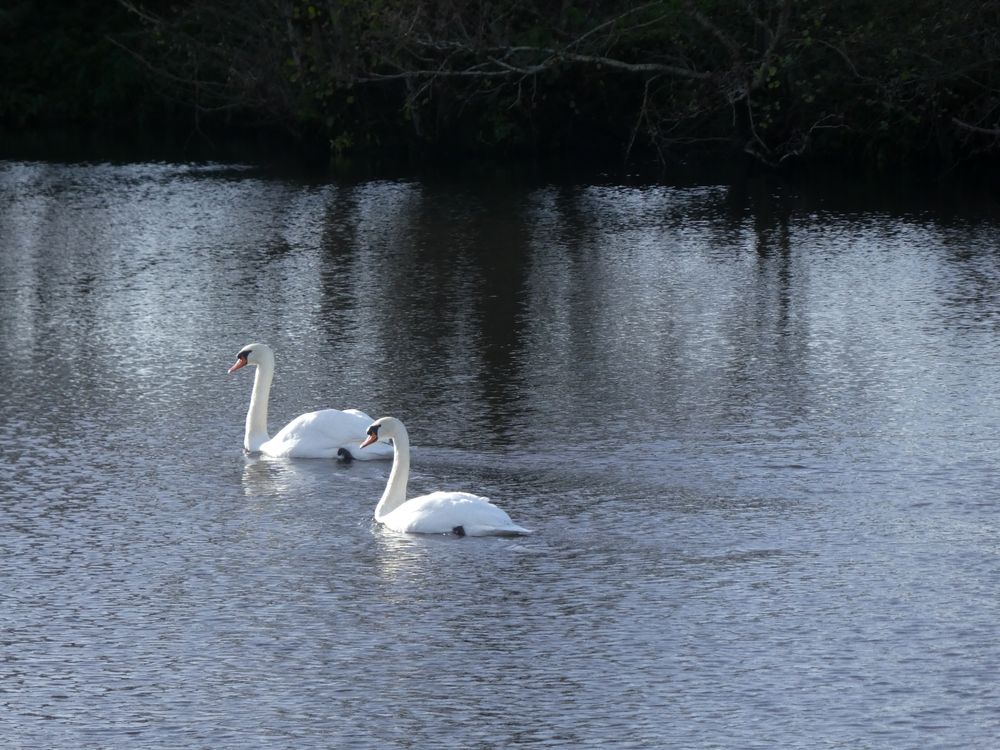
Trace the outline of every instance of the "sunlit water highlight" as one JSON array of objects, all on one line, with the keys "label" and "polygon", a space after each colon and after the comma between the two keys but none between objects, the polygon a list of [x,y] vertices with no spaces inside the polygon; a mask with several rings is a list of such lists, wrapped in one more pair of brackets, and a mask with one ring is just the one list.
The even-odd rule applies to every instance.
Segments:
[{"label": "sunlit water highlight", "polygon": [[[996,215],[930,205],[850,205],[786,187],[745,192],[728,186],[517,185],[415,180],[309,183],[214,165],[65,165],[0,162],[0,563],[0,734],[15,748],[252,747],[991,748],[1000,734],[1000,563],[997,522],[1000,403],[1000,224]],[[415,442],[412,490],[465,489],[490,496],[536,535],[517,540],[398,536],[375,527],[370,516],[387,477],[387,464],[259,460],[240,451],[251,377],[225,374],[241,345],[269,341],[279,356],[270,413],[272,432],[297,413],[330,405],[401,417]]]}]

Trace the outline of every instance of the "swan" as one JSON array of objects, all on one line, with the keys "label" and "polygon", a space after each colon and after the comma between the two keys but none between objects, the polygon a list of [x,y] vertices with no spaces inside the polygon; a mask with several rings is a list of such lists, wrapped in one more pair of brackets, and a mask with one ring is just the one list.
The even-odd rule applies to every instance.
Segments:
[{"label": "swan", "polygon": [[362,460],[388,459],[393,456],[392,448],[385,442],[379,443],[370,454],[356,450],[357,441],[365,437],[367,424],[373,419],[368,415],[356,409],[343,410],[327,409],[302,414],[294,419],[271,439],[267,432],[268,401],[274,370],[274,352],[267,344],[253,343],[242,348],[238,354],[236,363],[227,370],[230,374],[248,365],[257,366],[250,403],[245,422],[244,449],[249,452],[258,452],[272,457],[326,458],[339,457],[349,461],[354,457]]},{"label": "swan", "polygon": [[360,445],[363,449],[382,440],[391,439],[394,453],[392,466],[386,487],[375,509],[374,517],[376,521],[395,531],[418,533],[445,533],[463,536],[511,536],[533,533],[513,523],[508,514],[486,498],[468,493],[439,491],[406,500],[410,460],[410,448],[407,430],[401,421],[392,417],[381,417],[367,428],[367,439]]}]

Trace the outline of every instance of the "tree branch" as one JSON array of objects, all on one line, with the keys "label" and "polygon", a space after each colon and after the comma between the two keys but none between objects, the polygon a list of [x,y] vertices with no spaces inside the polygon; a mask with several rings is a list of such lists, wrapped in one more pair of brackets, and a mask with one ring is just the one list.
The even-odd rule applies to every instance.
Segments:
[{"label": "tree branch", "polygon": [[[356,82],[369,82],[431,77],[488,78],[536,75],[556,67],[562,63],[576,63],[597,67],[601,66],[630,73],[649,73],[698,80],[707,80],[713,77],[712,73],[679,66],[653,62],[633,63],[605,56],[571,53],[556,49],[540,47],[520,46],[477,51],[457,43],[426,43],[421,46],[445,50],[484,54],[490,55],[487,61],[457,70],[443,68],[410,70],[393,73],[376,73],[358,77]],[[507,61],[512,58],[526,53],[542,58],[540,62],[529,64],[518,64]],[[483,67],[490,63],[494,67]]]},{"label": "tree branch", "polygon": [[955,117],[951,118],[952,123],[961,129],[974,133],[985,135],[991,135],[1000,138],[1000,127],[988,128],[973,125],[965,122]]}]

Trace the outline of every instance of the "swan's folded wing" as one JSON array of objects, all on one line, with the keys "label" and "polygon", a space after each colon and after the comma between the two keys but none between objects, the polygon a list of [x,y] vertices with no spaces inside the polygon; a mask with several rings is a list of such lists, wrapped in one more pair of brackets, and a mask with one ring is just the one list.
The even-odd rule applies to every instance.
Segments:
[{"label": "swan's folded wing", "polygon": [[343,413],[347,414],[351,414],[360,417],[366,421],[366,430],[368,425],[375,421],[373,418],[366,413],[360,410],[351,408],[343,410]]},{"label": "swan's folded wing", "polygon": [[527,534],[531,532],[513,522],[505,511],[495,505],[487,498],[463,492],[438,491],[409,500],[390,514],[384,522],[395,530],[413,533],[454,533],[459,526],[467,536],[512,535]]},{"label": "swan's folded wing", "polygon": [[[326,409],[303,414],[291,421],[266,444],[266,451],[269,455],[295,457],[326,458],[336,457],[340,448],[355,449],[365,437],[365,433],[370,420],[352,413],[331,409]],[[389,458],[392,454],[392,448],[385,444],[380,451],[375,445],[367,458]],[[357,457],[359,452],[351,454]]]}]

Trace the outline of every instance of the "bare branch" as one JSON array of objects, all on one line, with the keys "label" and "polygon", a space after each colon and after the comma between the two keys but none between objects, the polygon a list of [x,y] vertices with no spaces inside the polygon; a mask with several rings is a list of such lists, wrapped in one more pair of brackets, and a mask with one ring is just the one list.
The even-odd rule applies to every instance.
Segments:
[{"label": "bare branch", "polygon": [[952,123],[961,129],[974,133],[985,135],[991,135],[1000,138],[1000,127],[986,128],[967,123],[955,117],[951,118]]},{"label": "bare branch", "polygon": [[[618,16],[598,25],[584,33],[566,45],[567,49],[577,46],[585,40],[590,37],[605,29],[613,27],[629,16],[642,12],[649,8],[657,6],[661,4],[660,2],[651,2],[631,9],[623,13]],[[648,24],[641,24],[635,27],[636,29]]]},{"label": "bare branch", "polygon": [[648,79],[645,83],[642,102],[625,151],[625,159],[628,159],[634,146],[640,125],[644,120],[648,122],[649,116],[648,112],[649,92],[651,86],[659,76],[655,76]]},{"label": "bare branch", "polygon": [[[428,77],[489,78],[538,75],[563,63],[575,63],[639,74],[649,73],[698,80],[707,80],[713,77],[712,73],[679,66],[655,62],[633,63],[604,56],[570,53],[551,48],[519,46],[479,52],[494,53],[487,59],[494,67],[490,68],[481,63],[457,70],[448,69],[442,66],[435,69],[422,69],[403,71],[396,73],[372,74],[357,78],[358,83]],[[532,64],[517,64],[507,61],[526,52],[542,60]],[[433,46],[441,50],[476,52],[457,43],[438,43]]]},{"label": "bare branch", "polygon": [[692,18],[720,42],[727,50],[733,62],[739,62],[741,58],[739,45],[728,35],[724,32],[697,8],[691,0],[685,0],[684,4]]},{"label": "bare branch", "polygon": [[856,78],[863,80],[870,81],[871,79],[859,73],[853,62],[844,50],[831,43],[821,39],[817,39],[816,42],[834,51],[842,58]]},{"label": "bare branch", "polygon": [[161,19],[150,14],[137,6],[129,0],[118,0],[119,4],[123,6],[126,10],[140,18],[148,24],[157,25],[162,23]]},{"label": "bare branch", "polygon": [[104,38],[110,43],[127,53],[148,69],[163,79],[186,86],[196,86],[208,89],[216,88],[220,93],[227,89],[226,85],[217,82],[186,78],[179,76],[153,64],[137,52],[110,36]]}]

